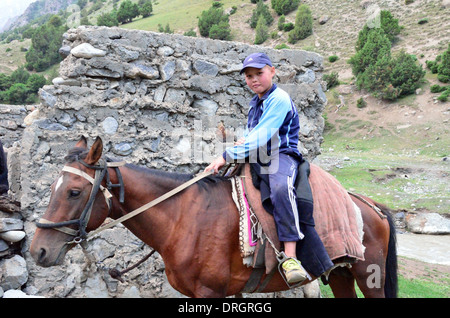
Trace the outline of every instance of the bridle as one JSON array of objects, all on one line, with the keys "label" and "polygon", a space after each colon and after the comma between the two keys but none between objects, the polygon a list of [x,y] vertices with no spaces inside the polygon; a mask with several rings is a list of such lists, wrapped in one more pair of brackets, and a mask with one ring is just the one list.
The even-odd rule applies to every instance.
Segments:
[{"label": "bridle", "polygon": [[[64,233],[73,236],[73,240],[66,243],[67,244],[75,243],[78,244],[84,241],[88,238],[88,234],[86,230],[92,212],[93,204],[99,190],[103,193],[110,214],[111,208],[111,201],[112,195],[109,191],[115,187],[120,187],[119,198],[120,203],[124,203],[124,188],[123,179],[119,167],[125,165],[125,162],[116,162],[100,159],[98,163],[94,165],[87,164],[86,162],[78,158],[76,161],[91,169],[95,170],[95,176],[93,178],[88,174],[81,170],[70,166],[64,166],[62,170],[82,177],[89,181],[92,185],[92,187],[88,201],[79,218],[72,220],[60,222],[55,222],[41,218],[36,224],[37,228],[48,229],[53,229]],[[116,172],[119,184],[111,184],[108,168],[114,168]],[[106,175],[106,187],[103,187],[101,184]],[[77,230],[67,227],[71,225],[77,225]]]},{"label": "bridle", "polygon": [[[82,170],[72,167],[66,166],[61,170],[69,172],[83,177],[93,184],[89,199],[79,219],[60,222],[54,222],[41,218],[36,224],[37,228],[48,229],[53,229],[64,233],[73,236],[75,239],[64,244],[81,244],[100,232],[117,224],[127,220],[145,211],[181,191],[200,180],[213,173],[212,170],[200,173],[191,179],[170,191],[159,197],[111,222],[108,223],[88,233],[86,230],[91,215],[93,204],[99,190],[103,192],[104,197],[110,213],[111,209],[111,202],[112,194],[108,191],[115,187],[120,187],[119,198],[119,202],[124,204],[124,185],[122,176],[119,167],[125,165],[125,162],[116,162],[100,159],[98,163],[94,165],[90,165],[78,158],[76,161],[91,169],[95,169],[95,177],[93,178]],[[108,168],[114,168],[116,172],[119,184],[111,184]],[[101,184],[106,175],[106,189]],[[68,227],[70,225],[77,225],[78,231]]]}]

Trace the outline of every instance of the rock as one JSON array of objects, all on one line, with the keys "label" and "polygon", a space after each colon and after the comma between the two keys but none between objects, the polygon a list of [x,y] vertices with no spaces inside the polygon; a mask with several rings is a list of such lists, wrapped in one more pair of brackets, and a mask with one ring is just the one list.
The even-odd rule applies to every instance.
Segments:
[{"label": "rock", "polygon": [[26,116],[24,120],[24,124],[28,126],[32,124],[35,119],[39,117],[39,109],[36,109],[31,112],[31,113]]},{"label": "rock", "polygon": [[53,85],[60,85],[77,86],[81,86],[81,82],[77,80],[73,79],[65,79],[61,77],[57,77],[52,80]]},{"label": "rock", "polygon": [[207,62],[202,60],[199,60],[195,61],[193,66],[195,71],[199,74],[203,75],[216,76],[218,72],[218,66],[212,63]]},{"label": "rock", "polygon": [[102,123],[102,127],[106,134],[115,134],[118,128],[118,123],[116,119],[112,117],[107,117]]},{"label": "rock", "polygon": [[12,242],[18,242],[22,240],[26,235],[26,233],[22,231],[10,231],[6,232],[0,233],[0,238],[7,241]]},{"label": "rock", "polygon": [[69,46],[65,46],[61,47],[58,51],[58,52],[61,56],[63,59],[67,57],[68,56],[69,56],[71,49],[71,47]]},{"label": "rock", "polygon": [[16,289],[20,287],[27,282],[28,278],[28,273],[26,264],[25,259],[18,255],[14,255],[12,258],[0,260],[0,271],[2,274],[0,277],[0,286],[3,290]]},{"label": "rock", "polygon": [[102,57],[106,55],[106,52],[102,50],[94,48],[91,44],[87,43],[82,43],[71,50],[70,53],[76,57],[81,58],[85,58],[89,59],[93,57]]},{"label": "rock", "polygon": [[10,231],[18,230],[22,230],[24,225],[22,220],[11,218],[0,218],[0,233]]},{"label": "rock", "polygon": [[11,289],[4,292],[3,298],[46,298],[42,296],[28,295],[22,291],[20,290]]},{"label": "rock", "polygon": [[133,150],[131,145],[129,143],[125,142],[121,142],[121,143],[114,145],[113,152],[118,155],[123,156],[127,156],[131,154]]},{"label": "rock", "polygon": [[322,25],[326,23],[329,19],[329,16],[325,15],[323,17],[322,15],[319,19],[319,24]]},{"label": "rock", "polygon": [[408,230],[415,233],[426,234],[450,234],[450,220],[442,216],[437,213],[415,213],[413,214],[409,214],[406,218],[406,226]]},{"label": "rock", "polygon": [[450,8],[450,0],[442,0],[441,7],[444,8]]}]

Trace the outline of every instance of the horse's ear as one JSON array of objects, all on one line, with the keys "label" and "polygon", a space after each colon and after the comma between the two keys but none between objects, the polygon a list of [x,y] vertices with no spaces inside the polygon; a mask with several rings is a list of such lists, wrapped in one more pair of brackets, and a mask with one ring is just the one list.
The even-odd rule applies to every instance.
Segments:
[{"label": "horse's ear", "polygon": [[88,154],[84,160],[87,164],[92,165],[98,162],[99,159],[101,158],[103,149],[103,143],[101,138],[99,137],[97,137]]},{"label": "horse's ear", "polygon": [[82,148],[86,149],[87,147],[87,139],[83,136],[81,136],[80,140],[76,143],[75,147]]}]

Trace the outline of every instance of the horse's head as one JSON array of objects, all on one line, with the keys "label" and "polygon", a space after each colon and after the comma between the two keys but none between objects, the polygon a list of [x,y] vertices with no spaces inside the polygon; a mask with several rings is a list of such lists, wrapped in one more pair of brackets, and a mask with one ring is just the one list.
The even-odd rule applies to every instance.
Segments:
[{"label": "horse's head", "polygon": [[46,267],[61,264],[67,251],[85,238],[88,232],[100,226],[109,214],[109,192],[101,184],[107,170],[106,165],[101,165],[103,145],[102,141],[98,136],[90,149],[87,148],[87,140],[82,136],[73,149],[69,151],[64,168],[51,187],[51,197],[46,212],[37,224],[37,229],[30,247],[31,254],[37,264]]}]

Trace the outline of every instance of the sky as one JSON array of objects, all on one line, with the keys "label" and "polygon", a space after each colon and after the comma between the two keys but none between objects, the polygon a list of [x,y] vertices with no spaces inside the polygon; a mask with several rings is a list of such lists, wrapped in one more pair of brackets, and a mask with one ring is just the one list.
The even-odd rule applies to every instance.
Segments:
[{"label": "sky", "polygon": [[30,3],[37,1],[35,0],[0,0],[0,30],[4,25],[8,19],[19,15],[23,13],[26,9]]}]

